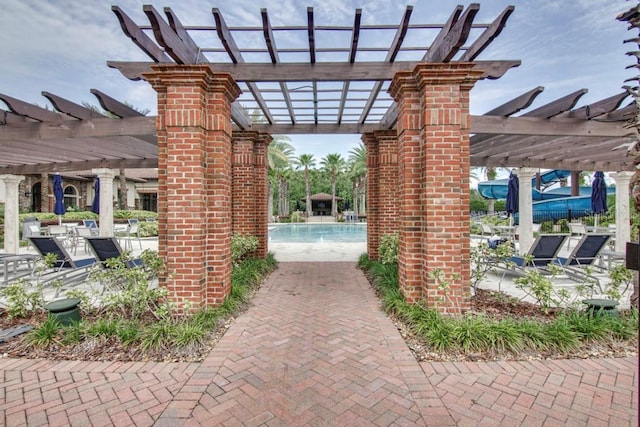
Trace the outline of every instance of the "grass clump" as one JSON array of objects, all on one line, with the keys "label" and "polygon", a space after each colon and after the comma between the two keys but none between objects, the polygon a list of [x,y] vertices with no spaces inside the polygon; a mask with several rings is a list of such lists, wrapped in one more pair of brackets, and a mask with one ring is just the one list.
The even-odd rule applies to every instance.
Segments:
[{"label": "grass clump", "polygon": [[541,307],[540,317],[520,317],[510,316],[494,318],[482,313],[467,312],[457,317],[445,316],[421,303],[411,305],[406,303],[398,285],[397,265],[372,261],[364,254],[359,261],[359,267],[367,273],[371,282],[381,299],[385,311],[404,323],[413,335],[432,352],[462,355],[473,358],[494,359],[510,358],[515,359],[533,356],[542,357],[565,356],[586,349],[591,345],[607,346],[616,341],[629,340],[637,340],[638,328],[638,311],[634,309],[627,312],[622,312],[620,317],[589,315],[588,311],[570,308],[554,315],[547,313],[546,307]]}]

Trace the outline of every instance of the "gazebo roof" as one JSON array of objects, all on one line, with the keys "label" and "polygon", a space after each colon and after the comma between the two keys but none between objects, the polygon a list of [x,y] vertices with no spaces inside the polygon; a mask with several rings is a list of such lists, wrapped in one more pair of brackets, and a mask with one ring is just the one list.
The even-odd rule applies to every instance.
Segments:
[{"label": "gazebo roof", "polygon": [[[138,79],[156,63],[206,64],[215,72],[229,72],[244,91],[232,109],[233,128],[274,134],[313,133],[361,133],[394,128],[398,117],[397,105],[386,91],[396,71],[412,69],[417,63],[474,62],[485,78],[496,79],[521,62],[517,60],[478,61],[480,55],[502,31],[515,7],[509,5],[489,23],[476,23],[475,18],[480,6],[474,4],[454,7],[447,21],[441,24],[411,22],[413,7],[408,5],[397,25],[362,24],[363,9],[355,9],[352,27],[341,27],[316,23],[313,8],[307,8],[304,25],[272,26],[267,9],[259,10],[262,26],[233,27],[227,24],[219,9],[213,8],[210,27],[185,27],[170,8],[163,8],[164,15],[149,4],[142,8],[149,22],[137,24],[118,6],[112,7],[125,35],[150,58],[150,62],[109,61],[109,66],[117,68],[129,79]],[[637,131],[626,124],[636,115],[635,103],[627,101],[627,91],[588,105],[578,106],[579,99],[588,90],[582,89],[547,104],[529,109],[544,87],[537,87],[484,114],[471,116],[471,162],[473,166],[532,167],[578,170],[635,170]],[[96,168],[138,168],[157,167],[157,142],[154,117],[147,117],[96,89],[91,90],[109,117],[50,93],[43,92],[58,111],[53,112],[1,94],[0,98],[8,107],[8,111],[0,110],[0,174],[19,174],[72,171]],[[366,46],[360,40],[384,33],[394,34],[386,48]],[[266,123],[253,122],[245,109],[260,111]],[[338,36],[331,46],[324,34],[350,34],[349,41]],[[424,41],[418,46],[405,46],[405,39]],[[264,39],[264,46],[255,48],[256,37]],[[339,62],[332,62],[341,55],[345,59]]]},{"label": "gazebo roof", "polygon": [[[323,193],[317,193],[310,196],[310,197],[312,201],[332,201],[333,198],[331,194]],[[337,201],[344,200],[340,197],[337,196],[335,197]],[[305,201],[305,197],[300,200]]]}]

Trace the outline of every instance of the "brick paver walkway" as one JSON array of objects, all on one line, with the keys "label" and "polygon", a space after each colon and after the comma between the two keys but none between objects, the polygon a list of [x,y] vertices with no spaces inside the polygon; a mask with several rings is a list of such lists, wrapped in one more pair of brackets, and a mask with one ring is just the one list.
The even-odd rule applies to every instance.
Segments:
[{"label": "brick paver walkway", "polygon": [[259,290],[249,311],[240,316],[203,363],[131,363],[59,362],[0,359],[0,425],[24,425],[134,425],[138,426],[217,425],[279,426],[284,425],[337,426],[402,425],[544,426],[561,425],[584,426],[637,426],[638,417],[638,359],[626,359],[475,363],[416,363],[392,322],[380,311],[378,301],[361,272],[351,263],[323,263],[282,263]]}]

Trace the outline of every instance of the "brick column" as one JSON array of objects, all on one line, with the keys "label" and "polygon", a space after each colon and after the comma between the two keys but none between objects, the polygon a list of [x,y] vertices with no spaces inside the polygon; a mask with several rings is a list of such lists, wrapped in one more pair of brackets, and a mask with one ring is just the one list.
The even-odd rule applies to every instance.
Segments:
[{"label": "brick column", "polygon": [[368,201],[367,210],[367,253],[370,260],[379,260],[379,255],[380,234],[379,227],[378,209],[380,194],[379,192],[378,181],[379,172],[378,167],[378,142],[373,133],[366,133],[360,136],[366,148],[367,178],[367,197]]},{"label": "brick column", "polygon": [[262,135],[256,132],[233,132],[233,180],[232,201],[233,234],[245,234],[259,237],[259,246],[256,252],[256,256],[266,258],[268,247],[268,214],[267,210],[268,186],[268,170],[267,149],[272,137],[268,135]]},{"label": "brick column", "polygon": [[420,96],[415,78],[410,71],[396,73],[389,90],[391,94],[398,103],[399,114],[397,127],[398,137],[398,189],[397,200],[399,212],[398,224],[399,234],[398,272],[400,289],[407,301],[411,303],[417,302],[423,297],[422,286],[422,238],[424,217],[421,192],[423,179],[423,167],[421,153],[422,144],[421,137],[422,122]]},{"label": "brick column", "polygon": [[271,135],[265,134],[259,134],[253,144],[255,161],[254,166],[254,186],[255,208],[255,235],[259,240],[259,245],[256,251],[256,256],[263,259],[267,258],[268,248],[268,221],[269,217],[268,206],[268,189],[269,185],[268,180],[268,147],[272,140]]},{"label": "brick column", "polygon": [[240,94],[240,90],[229,74],[215,74],[205,65],[156,64],[152,66],[153,72],[143,74],[158,94],[158,114],[156,123],[159,155],[158,166],[159,255],[166,261],[168,276],[160,278],[160,284],[168,287],[171,296],[182,306],[189,302],[194,308],[222,303],[230,291],[231,258],[230,253],[231,227],[231,188],[232,162],[230,104]]},{"label": "brick column", "polygon": [[398,192],[398,140],[397,131],[376,131],[374,134],[378,142],[378,174],[379,196],[378,214],[379,230],[380,236],[398,233],[398,202],[397,198]]},{"label": "brick column", "polygon": [[[469,226],[469,132],[468,93],[480,73],[472,71],[472,63],[420,64],[412,71],[397,73],[389,90],[399,104],[398,145],[400,216],[400,246],[399,275],[401,288],[409,303],[424,299],[428,307],[434,307],[444,313],[456,313],[470,308]],[[438,272],[439,278],[433,277]]]},{"label": "brick column", "polygon": [[255,235],[255,223],[256,201],[254,195],[254,178],[255,174],[254,169],[255,160],[254,147],[254,141],[258,133],[256,132],[234,132],[232,136],[233,157],[232,174],[233,178],[232,183],[232,214],[233,234]]}]

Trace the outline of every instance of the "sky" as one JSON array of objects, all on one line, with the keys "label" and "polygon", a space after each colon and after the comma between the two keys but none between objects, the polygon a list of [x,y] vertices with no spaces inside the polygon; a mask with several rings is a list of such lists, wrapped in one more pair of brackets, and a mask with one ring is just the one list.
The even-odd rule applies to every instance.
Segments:
[{"label": "sky", "polygon": [[[335,0],[235,0],[231,1],[191,0],[149,0],[142,2],[131,0],[0,0],[0,93],[42,106],[49,104],[40,92],[47,91],[77,103],[99,104],[89,89],[96,88],[119,100],[156,114],[156,94],[147,83],[129,81],[116,70],[106,67],[107,60],[130,61],[148,61],[147,57],[122,32],[110,5],[117,5],[139,24],[149,23],[142,11],[142,4],[153,4],[160,12],[165,5],[171,7],[184,25],[214,25],[211,7],[219,8],[229,26],[261,25],[260,8],[267,8],[272,25],[306,25],[306,6],[314,7],[315,25],[352,25],[355,8],[362,8],[362,24],[399,24],[407,4],[414,5],[411,23],[444,23],[458,3],[466,6],[471,2],[374,0],[349,1]],[[615,19],[618,14],[636,5],[636,1],[614,0],[516,0],[510,1],[482,0],[475,22],[489,23],[509,5],[516,7],[502,33],[477,60],[521,60],[522,64],[499,79],[479,81],[471,92],[471,114],[482,114],[538,86],[546,87],[531,109],[583,88],[590,90],[577,105],[589,104],[621,92],[624,80],[637,75],[637,69],[624,69],[635,62],[625,52],[638,49],[638,45],[622,42],[637,35],[637,31],[628,31],[626,24]],[[291,135],[290,140],[296,155],[311,153],[318,160],[330,153],[338,153],[347,159],[350,151],[360,143],[360,135]],[[417,45],[405,40],[405,45]]]}]

